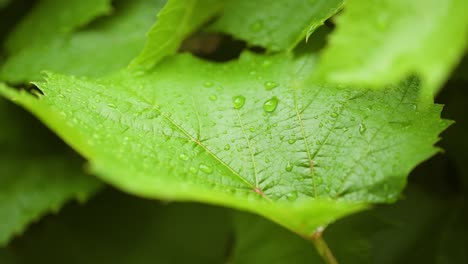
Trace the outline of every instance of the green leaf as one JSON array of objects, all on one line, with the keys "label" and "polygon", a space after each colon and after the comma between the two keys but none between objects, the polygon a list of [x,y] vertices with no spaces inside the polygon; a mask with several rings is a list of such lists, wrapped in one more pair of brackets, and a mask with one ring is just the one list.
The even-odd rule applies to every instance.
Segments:
[{"label": "green leaf", "polygon": [[134,59],[130,65],[130,69],[146,70],[150,69],[166,56],[174,54],[177,50],[185,38],[196,30],[202,25],[215,15],[220,12],[224,4],[224,0],[169,0],[158,15],[158,20],[151,29],[148,34],[146,45],[138,57]]},{"label": "green leaf", "polygon": [[28,94],[2,88],[2,93],[33,112],[91,162],[95,172],[110,183],[132,193],[148,197],[199,201],[229,206],[259,213],[303,235],[309,235],[320,225],[325,225],[339,217],[362,208],[362,203],[395,201],[405,184],[406,176],[412,168],[438,151],[433,145],[438,139],[438,133],[450,123],[439,118],[441,106],[429,104],[417,110],[418,82],[413,79],[378,91],[370,91],[303,82],[315,66],[315,55],[294,58],[292,54],[267,57],[246,53],[238,61],[222,64],[205,62],[186,54],[170,58],[148,75],[137,76],[124,72],[99,80],[93,80],[50,74],[46,82],[38,84],[44,95],[39,100]]},{"label": "green leaf", "polygon": [[211,27],[212,30],[224,32],[230,34],[239,39],[245,40],[251,45],[261,46],[270,51],[275,51],[290,50],[306,37],[310,36],[317,28],[323,24],[325,20],[332,16],[340,9],[343,4],[344,0],[316,0],[312,1],[308,0],[290,1],[286,0],[278,1],[273,1],[263,0],[259,1],[239,0],[227,0],[224,14]]},{"label": "green leaf", "polygon": [[5,63],[0,69],[0,79],[15,83],[21,83],[42,79],[42,71],[47,70],[81,76],[99,76],[125,68],[143,47],[145,39],[145,32],[150,28],[158,9],[163,7],[165,0],[117,0],[115,4],[115,9],[112,15],[96,21],[87,27],[73,33],[65,35],[59,35],[55,38],[43,42],[33,43],[25,50],[10,55]]},{"label": "green leaf", "polygon": [[43,43],[56,38],[56,35],[61,35],[73,32],[76,29],[86,24],[99,16],[110,13],[111,9],[110,0],[71,0],[67,1],[53,0],[40,0],[31,11],[16,27],[5,43],[6,50],[10,53],[16,53],[29,46],[38,44],[38,42]]},{"label": "green leaf", "polygon": [[401,80],[414,73],[418,74],[421,78],[427,95],[437,92],[452,70],[456,65],[467,46],[468,34],[468,17],[464,14],[468,6],[468,1],[462,0],[449,0],[445,1],[433,0],[428,1],[418,0],[409,1],[395,0],[381,0],[377,1],[355,0],[349,2],[342,15],[336,19],[337,28],[330,39],[328,48],[323,52],[319,73],[331,82],[364,85],[378,87]]},{"label": "green leaf", "polygon": [[231,223],[228,212],[224,209],[195,204],[171,204],[167,205],[121,194],[114,191],[105,191],[89,201],[85,207],[74,204],[65,208],[58,215],[47,218],[39,224],[30,229],[22,238],[16,240],[0,253],[0,260],[1,264],[64,263],[76,264],[89,263],[139,264],[152,263],[187,263],[216,264],[223,263],[228,246]]},{"label": "green leaf", "polygon": [[0,218],[3,222],[0,226],[0,246],[5,245],[12,237],[21,233],[29,224],[50,211],[56,211],[67,201],[74,198],[84,200],[99,188],[99,182],[85,174],[82,170],[81,161],[74,155],[64,153],[62,144],[57,144],[57,140],[41,125],[20,110],[1,99],[0,104],[0,125],[3,129],[0,134]]}]

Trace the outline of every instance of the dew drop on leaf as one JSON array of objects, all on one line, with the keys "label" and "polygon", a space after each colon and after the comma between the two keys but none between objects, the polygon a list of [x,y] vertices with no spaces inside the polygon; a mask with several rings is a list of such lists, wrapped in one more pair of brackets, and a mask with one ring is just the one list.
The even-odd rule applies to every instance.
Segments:
[{"label": "dew drop on leaf", "polygon": [[290,201],[293,201],[297,199],[297,195],[298,196],[296,191],[292,191],[294,192],[289,192],[291,193],[286,194],[286,198]]},{"label": "dew drop on leaf", "polygon": [[212,87],[214,85],[213,82],[208,81],[204,83],[204,86],[207,88]]},{"label": "dew drop on leaf", "polygon": [[256,32],[258,32],[262,30],[263,28],[263,22],[261,21],[257,21],[250,26],[251,31]]},{"label": "dew drop on leaf", "polygon": [[230,148],[231,148],[229,144],[227,144],[224,146],[224,150],[230,150]]},{"label": "dew drop on leaf", "polygon": [[270,91],[271,90],[279,86],[278,85],[276,82],[270,81],[266,81],[264,84],[266,90]]},{"label": "dew drop on leaf", "polygon": [[279,101],[277,97],[273,97],[269,99],[263,104],[263,109],[267,112],[274,112],[277,107]]},{"label": "dew drop on leaf", "polygon": [[213,172],[213,169],[207,165],[205,164],[200,164],[199,167],[200,170],[205,173],[210,174]]},{"label": "dew drop on leaf", "polygon": [[235,109],[239,109],[243,107],[245,103],[245,97],[241,95],[239,95],[234,97],[233,98],[233,104]]},{"label": "dew drop on leaf", "polygon": [[197,173],[197,169],[196,168],[192,166],[192,167],[189,168],[189,171],[194,174]]},{"label": "dew drop on leaf", "polygon": [[316,177],[315,180],[317,184],[319,184],[323,183],[323,179],[320,177]]},{"label": "dew drop on leaf", "polygon": [[189,158],[189,156],[185,154],[184,155],[183,153],[179,155],[179,159],[184,160],[182,161],[187,161]]},{"label": "dew drop on leaf", "polygon": [[337,116],[339,115],[335,112],[333,112],[329,115],[333,118],[339,117]]},{"label": "dew drop on leaf", "polygon": [[290,144],[294,144],[297,140],[293,138],[294,139],[289,139],[288,142]]},{"label": "dew drop on leaf", "polygon": [[364,134],[367,129],[364,123],[360,123],[359,126],[359,132],[362,136]]},{"label": "dew drop on leaf", "polygon": [[291,172],[293,168],[293,165],[289,160],[286,165],[285,169],[287,172]]},{"label": "dew drop on leaf", "polygon": [[217,99],[217,96],[215,95],[210,95],[209,98],[209,100],[214,101],[218,100]]}]

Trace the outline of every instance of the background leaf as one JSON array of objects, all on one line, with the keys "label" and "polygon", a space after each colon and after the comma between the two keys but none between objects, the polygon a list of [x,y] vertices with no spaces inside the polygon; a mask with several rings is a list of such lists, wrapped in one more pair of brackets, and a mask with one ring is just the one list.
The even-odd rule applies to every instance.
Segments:
[{"label": "background leaf", "polygon": [[60,35],[70,33],[101,15],[108,14],[111,10],[111,0],[100,0],[96,1],[90,0],[72,0],[68,1],[52,0],[40,0],[34,7],[26,17],[19,23],[6,41],[5,45],[7,52],[14,53],[18,52],[27,47],[39,43],[46,43]]},{"label": "background leaf", "polygon": [[467,46],[468,32],[468,17],[464,13],[468,6],[468,2],[463,0],[456,0],[440,1],[436,0],[424,1],[378,0],[374,1],[360,0],[349,1],[342,15],[336,19],[337,28],[331,37],[329,45],[322,56],[320,72],[327,80],[343,84],[356,84],[377,87],[401,80],[416,72],[421,78],[425,87],[425,93],[431,95],[439,90],[441,86],[457,63]]},{"label": "background leaf", "polygon": [[10,0],[0,0],[0,8],[2,8],[9,4]]},{"label": "background leaf", "polygon": [[[156,1],[148,0],[114,0],[115,8],[112,15],[97,20],[86,27],[66,35],[54,35],[54,38],[47,41],[32,43],[28,48],[17,53],[10,54],[4,65],[0,69],[0,80],[19,83],[41,80],[43,70],[49,70],[67,74],[82,76],[101,76],[125,68],[143,47],[145,39],[145,33],[151,26],[158,10],[163,7],[165,0]],[[44,13],[43,16],[50,16],[50,13]],[[24,39],[29,36],[21,34]],[[34,23],[42,23],[35,19]],[[23,32],[14,33],[18,35]]]},{"label": "background leaf", "polygon": [[132,61],[129,68],[140,70],[149,70],[162,59],[167,56],[175,53],[185,38],[196,30],[215,15],[220,12],[224,4],[224,0],[169,0],[168,2],[158,15],[158,19],[149,32],[146,44],[139,56]]},{"label": "background leaf", "polygon": [[276,51],[291,50],[302,40],[309,35],[327,19],[335,14],[341,7],[344,1],[340,0],[316,0],[312,1],[308,0],[290,1],[285,0],[277,1],[273,1],[263,0],[259,1],[237,0],[228,0],[223,14],[209,29],[231,34],[236,38],[244,40],[250,45],[264,47],[269,51]]},{"label": "background leaf", "polygon": [[149,201],[107,190],[88,202],[85,207],[75,204],[68,206],[58,215],[49,217],[29,230],[23,238],[16,240],[7,248],[0,252],[0,263],[7,264],[47,263],[68,263],[72,264],[93,263],[139,264],[150,263],[186,263],[217,264],[223,262],[230,241],[230,219],[227,210],[196,204],[171,204],[167,205],[153,201]]},{"label": "background leaf", "polygon": [[12,237],[21,233],[31,223],[50,211],[56,211],[65,203],[71,199],[78,199],[82,201],[98,190],[100,183],[83,172],[81,160],[69,150],[47,130],[24,111],[0,98],[0,125],[2,129],[0,136],[0,216],[2,220],[0,226],[0,246],[5,245]]}]

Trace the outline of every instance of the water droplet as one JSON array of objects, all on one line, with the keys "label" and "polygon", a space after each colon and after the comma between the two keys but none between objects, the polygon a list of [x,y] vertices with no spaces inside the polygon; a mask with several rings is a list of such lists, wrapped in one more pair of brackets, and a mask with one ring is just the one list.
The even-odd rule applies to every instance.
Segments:
[{"label": "water droplet", "polygon": [[197,169],[196,168],[192,166],[192,167],[189,168],[189,171],[194,174],[197,173]]},{"label": "water droplet", "polygon": [[266,67],[271,65],[272,63],[272,61],[268,59],[267,58],[264,62],[263,60],[262,66]]},{"label": "water droplet", "polygon": [[389,24],[389,19],[388,15],[384,14],[381,14],[381,15],[377,17],[377,21],[376,22],[377,28],[381,31],[383,31],[387,29]]},{"label": "water droplet", "polygon": [[233,97],[233,101],[234,107],[235,109],[239,109],[243,107],[245,103],[245,97],[241,95],[240,95]]},{"label": "water droplet", "polygon": [[210,174],[213,172],[213,169],[207,165],[205,164],[200,164],[199,167],[200,170],[205,173]]},{"label": "water droplet", "polygon": [[216,88],[216,90],[220,91],[224,89],[223,88],[221,85],[218,85]]},{"label": "water droplet", "polygon": [[319,123],[319,128],[322,128],[323,127],[323,123]]},{"label": "water droplet", "polygon": [[277,87],[278,87],[278,84],[276,82],[270,81],[268,81],[264,83],[265,89],[269,91]]},{"label": "water droplet", "polygon": [[284,138],[284,135],[280,135],[279,138],[281,140],[285,139]]},{"label": "water droplet", "polygon": [[108,103],[108,107],[114,108],[118,108],[117,107],[116,105],[112,103]]},{"label": "water droplet", "polygon": [[293,165],[289,160],[286,165],[285,169],[287,172],[291,172],[293,168]]},{"label": "water droplet", "polygon": [[361,135],[364,134],[367,129],[364,123],[360,123],[359,126],[359,132]]},{"label": "water droplet", "polygon": [[224,146],[224,150],[230,150],[230,148],[231,148],[229,144],[227,144]]},{"label": "water droplet", "polygon": [[249,129],[250,132],[254,132],[256,130],[255,127],[251,126]]},{"label": "water droplet", "polygon": [[288,193],[286,196],[286,197],[289,201],[293,201],[297,199],[297,195],[298,196],[296,191],[295,191]]},{"label": "water droplet", "polygon": [[216,101],[217,100],[217,96],[215,95],[210,95],[209,98],[211,101]]},{"label": "water droplet", "polygon": [[214,85],[213,82],[208,81],[204,83],[204,86],[207,88],[212,87]]},{"label": "water droplet", "polygon": [[189,159],[189,156],[185,154],[180,154],[179,157],[181,160],[186,161]]},{"label": "water droplet", "polygon": [[261,21],[257,21],[251,25],[250,28],[253,32],[258,32],[262,30],[263,28],[263,22]]},{"label": "water droplet", "polygon": [[335,112],[333,112],[329,115],[333,118],[339,117],[337,116],[339,115]]},{"label": "water droplet", "polygon": [[298,140],[294,139],[289,139],[288,142],[289,144],[293,144]]},{"label": "water droplet", "polygon": [[265,102],[263,105],[263,109],[267,112],[274,112],[277,107],[279,101],[277,97],[272,97],[272,98],[266,101]]},{"label": "water droplet", "polygon": [[271,160],[267,157],[266,156],[265,161],[266,163],[270,163]]}]

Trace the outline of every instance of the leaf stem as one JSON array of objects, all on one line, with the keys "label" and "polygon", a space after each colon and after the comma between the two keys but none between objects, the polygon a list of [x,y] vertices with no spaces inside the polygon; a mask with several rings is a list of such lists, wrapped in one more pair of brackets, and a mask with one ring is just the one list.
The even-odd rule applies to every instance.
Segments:
[{"label": "leaf stem", "polygon": [[322,258],[326,264],[338,264],[338,263],[332,252],[323,238],[322,233],[323,235],[323,227],[319,227],[316,232],[312,234],[311,239],[317,251]]}]

